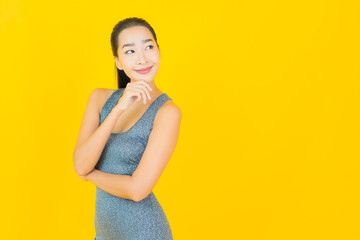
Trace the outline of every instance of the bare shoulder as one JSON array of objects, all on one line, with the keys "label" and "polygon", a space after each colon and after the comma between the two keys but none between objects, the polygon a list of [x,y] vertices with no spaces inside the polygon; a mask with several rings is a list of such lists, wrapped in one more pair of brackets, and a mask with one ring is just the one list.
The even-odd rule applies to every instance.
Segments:
[{"label": "bare shoulder", "polygon": [[100,112],[105,103],[110,96],[116,89],[97,88],[96,88],[91,92],[91,94],[90,96],[95,99],[95,101],[97,104],[98,113],[100,114]]},{"label": "bare shoulder", "polygon": [[182,114],[181,109],[171,100],[169,100],[163,104],[159,109],[155,117],[154,122],[154,123],[156,122],[170,120],[181,120],[182,116]]}]

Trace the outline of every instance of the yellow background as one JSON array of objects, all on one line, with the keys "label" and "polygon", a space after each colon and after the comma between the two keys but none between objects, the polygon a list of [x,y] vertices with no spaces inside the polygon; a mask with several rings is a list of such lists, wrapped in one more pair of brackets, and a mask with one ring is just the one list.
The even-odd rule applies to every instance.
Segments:
[{"label": "yellow background", "polygon": [[181,109],[183,114],[178,145],[154,191],[168,218],[175,240],[208,239],[360,239],[359,178],[359,126],[360,74],[359,27],[360,5],[358,1],[207,1],[50,1],[0,0],[1,92],[1,214],[1,239],[64,239],[85,240],[94,238],[95,185],[78,178],[72,166],[72,154],[88,96],[94,88],[117,88],[110,44],[110,36],[113,26],[123,18],[136,16],[146,19],[155,28],[161,53],[161,66],[155,81],[158,87],[168,94]]}]

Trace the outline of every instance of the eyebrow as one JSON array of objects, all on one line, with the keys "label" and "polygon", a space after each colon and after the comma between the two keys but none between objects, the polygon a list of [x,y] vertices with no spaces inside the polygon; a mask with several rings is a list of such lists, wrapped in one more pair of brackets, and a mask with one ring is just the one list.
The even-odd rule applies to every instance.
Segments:
[{"label": "eyebrow", "polygon": [[[136,44],[132,43],[129,43],[125,44],[121,47],[123,48],[129,46],[133,46]],[[141,43],[147,43],[145,42],[154,41],[151,39],[145,39],[141,41],[143,42]]]}]

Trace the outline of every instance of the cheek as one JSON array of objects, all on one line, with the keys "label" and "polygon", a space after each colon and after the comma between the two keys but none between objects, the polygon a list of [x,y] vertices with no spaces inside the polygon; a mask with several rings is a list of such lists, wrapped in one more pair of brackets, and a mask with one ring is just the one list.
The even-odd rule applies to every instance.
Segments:
[{"label": "cheek", "polygon": [[130,57],[127,57],[123,59],[123,65],[127,67],[129,67],[133,65],[134,59]]},{"label": "cheek", "polygon": [[151,58],[153,62],[159,62],[160,60],[160,56],[158,52],[154,52],[156,53],[152,54]]}]

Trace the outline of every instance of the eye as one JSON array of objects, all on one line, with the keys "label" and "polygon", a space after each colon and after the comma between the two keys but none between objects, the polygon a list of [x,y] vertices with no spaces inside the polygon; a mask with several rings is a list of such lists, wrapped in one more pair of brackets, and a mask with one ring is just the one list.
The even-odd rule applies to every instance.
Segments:
[{"label": "eye", "polygon": [[[154,48],[154,46],[152,45],[150,45],[145,48],[150,47],[152,47],[150,49]],[[128,54],[129,51],[133,51],[134,50],[129,50],[124,53],[127,54]]]}]

